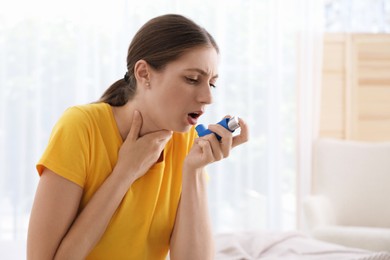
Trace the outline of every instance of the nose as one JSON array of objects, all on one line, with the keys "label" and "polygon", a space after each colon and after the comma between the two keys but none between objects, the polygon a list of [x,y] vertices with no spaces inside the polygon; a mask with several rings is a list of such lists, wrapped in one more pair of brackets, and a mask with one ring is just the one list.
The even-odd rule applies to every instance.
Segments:
[{"label": "nose", "polygon": [[208,85],[206,85],[199,88],[199,92],[197,96],[197,101],[203,104],[211,104],[213,101],[212,93],[211,91],[211,87]]}]

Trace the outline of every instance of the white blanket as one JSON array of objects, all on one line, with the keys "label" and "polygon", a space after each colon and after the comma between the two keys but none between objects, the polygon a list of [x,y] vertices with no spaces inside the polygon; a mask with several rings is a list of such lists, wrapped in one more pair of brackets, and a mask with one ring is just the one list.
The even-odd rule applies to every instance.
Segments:
[{"label": "white blanket", "polygon": [[275,260],[279,259],[288,260],[376,260],[390,260],[390,252],[374,252],[332,244],[313,239],[302,233],[298,232],[272,233],[274,232],[242,232],[240,233],[220,234],[216,235],[216,260],[254,260],[258,259],[267,260]]}]

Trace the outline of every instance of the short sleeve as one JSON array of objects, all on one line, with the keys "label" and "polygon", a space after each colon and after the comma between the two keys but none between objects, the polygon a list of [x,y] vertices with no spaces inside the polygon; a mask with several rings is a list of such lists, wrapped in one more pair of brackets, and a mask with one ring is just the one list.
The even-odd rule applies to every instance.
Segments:
[{"label": "short sleeve", "polygon": [[39,175],[41,175],[44,169],[47,168],[59,175],[83,187],[86,179],[90,157],[90,130],[88,116],[81,110],[76,107],[73,107],[66,110],[53,129],[49,141],[49,143],[41,158],[36,166]]}]

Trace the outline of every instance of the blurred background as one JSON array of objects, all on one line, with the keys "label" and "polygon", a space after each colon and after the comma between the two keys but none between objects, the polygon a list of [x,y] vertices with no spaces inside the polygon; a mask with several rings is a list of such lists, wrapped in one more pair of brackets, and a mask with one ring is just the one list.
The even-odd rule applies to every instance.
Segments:
[{"label": "blurred background", "polygon": [[96,101],[109,85],[123,76],[126,69],[127,48],[133,36],[140,26],[153,17],[168,13],[177,13],[187,16],[208,30],[215,38],[221,48],[220,78],[214,91],[214,103],[208,109],[200,123],[214,123],[226,114],[237,115],[248,121],[251,137],[248,143],[235,149],[228,159],[209,167],[209,205],[215,233],[245,230],[287,230],[298,229],[302,226],[301,201],[310,191],[312,152],[312,142],[321,132],[321,88],[323,81],[324,42],[330,34],[344,35],[354,33],[385,34],[390,33],[390,0],[219,0],[215,1],[193,0],[136,1],[128,0],[92,1],[14,0],[0,3],[0,241],[25,241],[30,211],[39,178],[34,166],[45,149],[52,128],[65,109],[71,106]]}]

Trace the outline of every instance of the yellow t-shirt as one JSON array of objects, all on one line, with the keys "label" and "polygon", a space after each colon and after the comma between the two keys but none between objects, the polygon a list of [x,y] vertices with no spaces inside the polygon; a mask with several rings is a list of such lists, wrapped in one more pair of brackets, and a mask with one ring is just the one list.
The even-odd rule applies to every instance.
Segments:
[{"label": "yellow t-shirt", "polygon": [[[182,187],[182,163],[197,136],[195,131],[192,127],[188,133],[175,133],[165,147],[163,161],[155,164],[145,175],[133,183],[112,218],[102,238],[86,259],[165,259],[169,249],[170,238],[174,224]],[[112,113],[111,106],[105,103],[99,103],[68,108],[54,127],[49,143],[42,157],[36,166],[40,175],[45,167],[59,175],[81,186],[84,190],[80,205],[80,211],[84,208],[95,192],[110,174],[116,164],[122,140]]]}]

